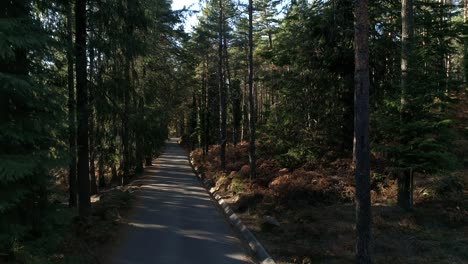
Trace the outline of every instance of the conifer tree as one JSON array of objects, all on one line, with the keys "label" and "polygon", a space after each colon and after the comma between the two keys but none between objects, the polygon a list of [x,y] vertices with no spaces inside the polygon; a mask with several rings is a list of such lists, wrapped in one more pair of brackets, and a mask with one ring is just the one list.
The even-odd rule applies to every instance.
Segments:
[{"label": "conifer tree", "polygon": [[90,191],[89,169],[88,132],[89,109],[88,102],[87,75],[86,42],[86,0],[76,0],[75,4],[76,28],[75,44],[76,64],[76,80],[77,102],[77,144],[78,152],[77,171],[78,193],[79,200],[78,205],[80,216],[85,218],[89,216],[91,212]]},{"label": "conifer tree", "polygon": [[371,235],[371,212],[370,189],[370,157],[369,134],[369,87],[370,83],[369,78],[369,48],[368,44],[369,40],[369,27],[368,4],[368,0],[357,0],[354,8],[355,16],[355,114],[355,121],[356,163],[355,177],[356,183],[356,232],[357,236],[356,245],[356,253],[357,263],[371,263],[370,251]]}]

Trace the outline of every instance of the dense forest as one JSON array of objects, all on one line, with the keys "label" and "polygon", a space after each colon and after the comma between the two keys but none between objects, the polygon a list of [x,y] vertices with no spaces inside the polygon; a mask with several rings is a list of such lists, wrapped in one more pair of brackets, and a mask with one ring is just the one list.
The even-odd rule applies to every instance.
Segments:
[{"label": "dense forest", "polygon": [[[177,136],[204,182],[222,194],[280,263],[388,263],[391,256],[398,263],[463,263],[468,259],[466,233],[468,210],[466,206],[468,151],[468,103],[466,98],[468,71],[468,1],[442,0],[257,0],[253,1],[211,0],[200,1],[200,13],[191,9],[171,10],[172,1],[142,0],[2,0],[0,9],[0,263],[96,263],[97,246],[111,241],[122,208],[130,206],[128,184],[142,175],[162,151],[169,136]],[[195,14],[198,20],[195,26],[184,29],[184,20]]]}]

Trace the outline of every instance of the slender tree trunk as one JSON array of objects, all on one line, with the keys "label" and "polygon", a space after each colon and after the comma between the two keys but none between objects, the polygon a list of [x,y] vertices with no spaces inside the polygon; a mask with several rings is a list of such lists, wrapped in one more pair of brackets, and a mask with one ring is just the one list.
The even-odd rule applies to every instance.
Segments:
[{"label": "slender tree trunk", "polygon": [[[104,164],[106,156],[109,154],[105,153],[104,142],[105,137],[106,133],[104,122],[104,118],[102,113],[98,112],[97,104],[95,104],[95,108],[97,121],[96,138],[97,146],[98,144],[97,151],[99,156],[98,161],[98,186],[100,190],[104,188],[106,184],[105,179],[105,168]],[[102,55],[99,51],[97,57],[96,77],[97,87],[103,87],[103,80],[102,75],[104,71],[104,67],[102,61]]]},{"label": "slender tree trunk", "polygon": [[353,149],[354,131],[353,125],[354,115],[353,109],[354,105],[354,91],[353,87],[354,85],[353,74],[354,73],[350,72],[343,76],[343,79],[345,83],[346,91],[342,95],[343,100],[342,100],[344,108],[343,117],[342,136],[343,134],[342,141],[340,151],[347,154],[351,152],[352,155],[354,155]]},{"label": "slender tree trunk", "polygon": [[208,112],[209,106],[209,89],[208,85],[209,81],[208,72],[208,55],[205,56],[204,78],[205,81],[204,86],[204,113],[203,111],[204,124],[203,151],[203,152],[205,156],[208,152],[209,141],[208,143],[209,136],[209,110]]},{"label": "slender tree trunk", "polygon": [[72,10],[72,6],[71,2],[66,4],[67,12],[67,41],[68,47],[67,51],[68,75],[68,107],[69,129],[69,149],[70,153],[69,176],[69,207],[76,207],[77,203],[77,164],[76,133],[76,107],[74,82],[73,39],[72,23],[73,17]]},{"label": "slender tree trunk", "polygon": [[234,113],[234,102],[236,99],[235,94],[233,90],[233,85],[231,77],[231,72],[229,62],[228,45],[227,38],[227,34],[226,30],[227,26],[225,24],[225,30],[223,30],[224,54],[225,68],[228,86],[228,95],[229,93],[231,100],[232,98],[231,103],[233,107],[233,133],[232,137],[234,145],[237,143],[238,139],[238,135],[239,127],[234,119],[237,113]]},{"label": "slender tree trunk", "polygon": [[250,178],[256,178],[256,160],[255,133],[256,111],[254,103],[253,88],[254,67],[253,62],[253,0],[249,0],[248,10],[249,16],[248,38],[249,50],[248,56],[249,66],[249,77],[248,81],[249,85],[249,110],[250,114],[249,119],[249,151],[250,173]]},{"label": "slender tree trunk", "polygon": [[[118,117],[115,113],[114,115],[111,124],[112,131],[111,138],[109,138],[109,141],[110,151],[112,151],[112,154],[119,154],[120,157],[120,153],[116,148],[115,140],[114,139],[118,137],[119,132],[117,127]],[[122,181],[117,170],[117,161],[114,159],[112,159],[111,164],[111,168],[112,174],[111,179],[111,183],[120,185]]]},{"label": "slender tree trunk", "polygon": [[[104,144],[104,138],[105,130],[103,122],[104,122],[102,117],[98,119],[98,123],[99,125],[97,131],[96,129],[97,135],[96,134],[97,139],[98,149],[97,151],[99,156],[98,159],[98,184],[99,190],[101,190],[106,186],[105,175],[105,168],[104,164],[107,153],[105,153]],[[98,83],[99,87],[101,87],[100,85],[101,81],[99,81],[99,75],[101,74],[98,74]]]},{"label": "slender tree trunk", "polygon": [[[137,131],[136,138],[136,173],[141,174],[144,172],[143,161],[144,163],[144,149],[143,132],[140,124],[140,126]],[[139,98],[138,99],[137,107],[139,110],[140,116],[143,117],[144,115],[144,101],[142,97],[141,97]],[[141,118],[141,123],[145,122],[144,118]]]},{"label": "slender tree trunk", "polygon": [[[122,167],[123,171],[123,175],[121,184],[126,184],[130,173],[130,131],[129,120],[131,97],[132,84],[131,67],[133,59],[133,56],[131,52],[132,47],[133,48],[128,40],[125,48],[124,65],[124,76],[125,80],[124,95],[124,111],[122,121],[122,133],[123,155]],[[126,3],[126,14],[125,23],[127,38],[133,38],[134,36],[133,18],[134,6],[134,0],[127,0]]]},{"label": "slender tree trunk", "polygon": [[231,88],[232,103],[233,125],[233,142],[235,146],[238,143],[239,139],[240,129],[242,116],[241,101],[240,87],[240,83],[237,79],[232,83]]},{"label": "slender tree trunk", "polygon": [[354,12],[355,14],[355,110],[355,142],[356,146],[355,150],[356,160],[355,178],[356,182],[356,231],[357,235],[356,246],[356,257],[358,263],[371,263],[370,249],[371,239],[371,212],[370,189],[370,157],[369,134],[369,55],[368,40],[369,28],[368,5],[368,0],[356,0]]},{"label": "slender tree trunk", "polygon": [[103,153],[100,153],[98,160],[98,174],[99,176],[98,181],[99,189],[101,190],[106,187],[105,177],[105,173],[104,162]]},{"label": "slender tree trunk", "polygon": [[[464,78],[465,86],[468,79],[468,44],[466,38],[463,41],[464,56],[463,57],[463,68]],[[468,18],[468,0],[464,0],[463,13],[463,17],[465,25],[466,25]]]},{"label": "slender tree trunk", "polygon": [[[408,81],[410,65],[411,44],[413,37],[413,0],[402,0],[402,9],[401,9],[402,25],[401,72],[401,95],[400,118],[401,125],[400,132],[401,133],[400,138],[402,147],[408,143],[401,127],[409,121],[409,117],[407,105],[408,97]],[[412,172],[408,169],[404,169],[398,178],[398,205],[405,210],[411,210],[413,205],[413,185]]]},{"label": "slender tree trunk", "polygon": [[248,101],[249,103],[248,96],[249,92],[248,91],[248,74],[247,70],[244,76],[244,84],[242,96],[242,101],[243,99],[242,106],[242,126],[241,137],[241,141],[245,141],[248,134],[249,126],[249,118]]},{"label": "slender tree trunk", "polygon": [[88,217],[91,211],[90,194],[89,168],[88,149],[88,99],[86,61],[86,0],[75,0],[76,27],[75,45],[76,51],[76,79],[77,101],[77,144],[78,148],[77,175],[78,184],[79,206],[79,213],[81,217]]},{"label": "slender tree trunk", "polygon": [[125,185],[126,180],[129,176],[130,155],[129,142],[129,117],[128,117],[130,110],[130,65],[127,57],[126,59],[125,66],[125,84],[124,90],[125,88],[123,102],[124,100],[124,111],[122,115],[122,144],[123,150],[122,171],[123,173],[121,182],[118,184]]},{"label": "slender tree trunk", "polygon": [[89,160],[90,166],[89,164],[90,178],[90,192],[92,195],[97,194],[97,184],[95,164],[96,153],[95,148],[96,125],[95,118],[95,87],[93,78],[94,74],[94,65],[95,55],[94,48],[91,43],[92,35],[91,35],[89,43],[89,56],[90,60],[88,90],[89,88],[89,110],[90,108],[89,115]]},{"label": "slender tree trunk", "polygon": [[221,169],[225,171],[226,163],[225,157],[226,145],[226,121],[227,117],[226,112],[226,95],[224,82],[222,65],[223,63],[223,5],[222,0],[218,0],[219,2],[219,34],[218,67],[218,79],[220,107],[220,152]]}]

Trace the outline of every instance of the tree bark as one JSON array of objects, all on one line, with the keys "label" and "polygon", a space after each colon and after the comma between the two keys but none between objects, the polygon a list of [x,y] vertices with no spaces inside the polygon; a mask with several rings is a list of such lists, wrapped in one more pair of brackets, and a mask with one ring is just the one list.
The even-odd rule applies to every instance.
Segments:
[{"label": "tree bark", "polygon": [[69,150],[70,154],[69,173],[68,177],[69,181],[69,207],[76,207],[77,203],[77,169],[76,126],[76,107],[75,94],[74,81],[73,40],[72,19],[73,21],[72,6],[71,2],[66,4],[67,20],[67,43],[68,47],[67,52],[67,61],[68,67],[67,71],[68,93],[68,108],[69,130]]},{"label": "tree bark", "polygon": [[203,111],[204,127],[203,148],[203,152],[204,156],[208,153],[209,143],[208,141],[209,137],[209,111],[208,113],[209,105],[209,89],[208,85],[209,81],[208,70],[208,55],[207,53],[205,57],[204,72],[204,91],[203,89],[204,97],[204,113]]},{"label": "tree bark", "polygon": [[[403,132],[402,127],[409,121],[408,117],[409,117],[407,106],[408,96],[408,80],[409,74],[408,74],[410,67],[411,48],[413,36],[413,0],[402,0],[401,14],[402,20],[402,29],[401,52],[401,95],[400,118],[400,142],[403,147],[408,143]],[[413,206],[413,182],[411,170],[405,168],[398,178],[398,205],[405,210],[411,210]]]},{"label": "tree bark", "polygon": [[236,80],[235,79],[231,86],[232,105],[233,123],[233,144],[236,145],[239,141],[239,136],[241,128],[242,111],[241,104],[241,96],[240,85],[240,81]]},{"label": "tree bark", "polygon": [[223,17],[223,7],[222,0],[218,0],[219,2],[219,37],[218,60],[218,84],[219,88],[220,120],[220,153],[221,169],[225,171],[226,163],[225,157],[226,145],[226,121],[227,117],[226,112],[226,95],[224,82],[222,65],[223,63],[223,24],[224,26]]},{"label": "tree bark", "polygon": [[[136,170],[135,168],[136,173],[141,174],[144,172],[144,165],[143,167],[144,159],[144,137],[143,132],[140,124],[140,126],[137,131],[136,138]],[[144,115],[144,101],[142,97],[138,97],[137,107],[139,112],[141,117],[142,117],[140,121],[143,124],[145,121],[143,117]]]},{"label": "tree bark", "polygon": [[75,3],[76,27],[75,45],[76,51],[76,79],[77,101],[77,144],[78,148],[77,175],[78,186],[79,206],[79,215],[86,218],[91,214],[90,192],[89,170],[88,147],[88,101],[87,78],[87,72],[86,68],[87,64],[86,55],[86,0],[76,0]]},{"label": "tree bark", "polygon": [[95,51],[91,40],[93,36],[91,32],[89,43],[89,58],[90,58],[88,90],[89,90],[89,152],[89,157],[90,185],[90,191],[91,195],[97,194],[97,184],[95,163],[96,155],[95,141],[96,133],[95,110],[95,87],[93,78],[94,70]]},{"label": "tree bark", "polygon": [[253,93],[253,79],[254,75],[253,70],[254,70],[253,59],[253,0],[249,0],[248,10],[249,16],[248,38],[249,54],[248,52],[249,70],[249,77],[248,81],[249,85],[249,129],[249,151],[250,173],[250,178],[256,178],[256,162],[255,131],[256,111],[255,107]]},{"label": "tree bark", "polygon": [[233,131],[232,136],[233,144],[236,145],[238,141],[238,139],[240,123],[241,122],[236,119],[240,114],[238,109],[237,111],[236,106],[238,99],[238,91],[234,91],[235,88],[231,78],[231,72],[229,62],[228,43],[226,34],[227,23],[228,22],[224,21],[225,25],[225,30],[223,30],[224,52],[225,70],[227,79],[228,87],[227,91],[230,96],[231,100],[232,107],[233,121]]},{"label": "tree bark", "polygon": [[356,163],[355,175],[356,185],[356,232],[357,236],[356,245],[356,258],[358,263],[371,263],[370,249],[371,237],[371,213],[370,190],[370,157],[369,134],[369,88],[370,84],[369,77],[369,54],[368,41],[369,29],[368,0],[356,0],[354,12],[355,14],[355,107],[354,105],[355,116],[354,120],[356,149],[355,147]]}]

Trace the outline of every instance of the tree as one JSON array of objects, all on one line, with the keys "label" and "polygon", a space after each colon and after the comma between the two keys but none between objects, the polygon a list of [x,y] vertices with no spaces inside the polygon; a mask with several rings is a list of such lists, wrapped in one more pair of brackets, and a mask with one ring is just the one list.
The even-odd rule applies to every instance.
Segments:
[{"label": "tree", "polygon": [[76,80],[77,102],[77,145],[78,149],[77,174],[78,188],[79,204],[78,202],[79,213],[81,217],[88,217],[91,212],[90,191],[88,145],[88,100],[87,77],[86,41],[86,0],[76,0],[75,4],[76,28],[75,44],[76,54]]},{"label": "tree", "polygon": [[227,138],[226,137],[226,117],[226,96],[224,80],[223,75],[223,68],[222,66],[224,61],[223,56],[224,51],[223,46],[223,39],[224,35],[223,30],[224,26],[223,5],[223,0],[218,0],[219,4],[219,33],[218,58],[218,84],[219,92],[220,114],[220,154],[221,168],[224,170],[226,166],[226,162],[225,157]]},{"label": "tree", "polygon": [[371,212],[370,189],[370,157],[369,134],[369,88],[370,84],[369,77],[369,32],[368,0],[357,0],[354,7],[355,19],[355,116],[354,120],[356,148],[355,149],[356,163],[355,167],[356,193],[356,232],[357,236],[356,247],[356,257],[358,263],[371,263],[370,251],[371,235]]},{"label": "tree", "polygon": [[[408,90],[407,92],[408,86],[409,72],[411,68],[411,55],[412,49],[411,49],[413,38],[413,0],[402,0],[401,5],[402,31],[401,36],[401,95],[400,118],[402,125],[403,125],[409,121],[408,116]],[[404,209],[408,210],[412,209],[413,199],[413,175],[411,169],[404,169],[402,174],[398,178],[398,205]],[[402,145],[408,144],[408,142],[402,141]],[[399,138],[407,138],[403,134]],[[400,133],[405,133],[402,129]]]},{"label": "tree", "polygon": [[59,165],[66,167],[66,163],[59,162],[66,154],[63,148],[66,136],[58,138],[66,129],[65,125],[67,118],[65,104],[60,98],[65,98],[66,80],[59,89],[55,78],[59,74],[48,62],[56,62],[51,51],[47,48],[51,40],[50,36],[39,18],[44,14],[35,1],[20,0],[16,1],[2,1],[0,7],[0,142],[0,251],[9,257],[14,256],[18,243],[28,238],[40,235],[45,224],[44,214],[47,210],[52,176],[50,171]]},{"label": "tree", "polygon": [[73,19],[72,6],[71,2],[66,4],[67,28],[67,63],[68,67],[67,69],[68,101],[68,105],[69,145],[70,162],[69,167],[69,207],[76,207],[77,203],[77,164],[76,133],[76,102],[75,98],[74,75],[74,62],[73,29]]},{"label": "tree", "polygon": [[253,51],[254,47],[253,40],[253,0],[249,0],[248,9],[249,16],[248,37],[248,41],[249,51],[248,55],[249,67],[249,75],[248,79],[249,91],[249,151],[250,173],[250,178],[256,178],[256,158],[255,137],[256,129],[255,131],[256,114],[254,102],[253,91],[253,76],[254,78]]}]

